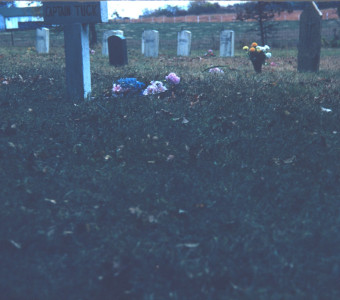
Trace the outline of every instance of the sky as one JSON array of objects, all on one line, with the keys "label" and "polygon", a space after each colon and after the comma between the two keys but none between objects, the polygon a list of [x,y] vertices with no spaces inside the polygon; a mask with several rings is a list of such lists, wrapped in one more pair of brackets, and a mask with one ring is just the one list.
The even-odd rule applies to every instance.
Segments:
[{"label": "sky", "polygon": [[[176,6],[186,8],[190,1],[181,0],[181,1],[149,1],[136,0],[134,1],[123,0],[119,1],[108,1],[108,14],[110,19],[112,15],[116,10],[121,17],[137,18],[143,14],[144,9],[154,10],[158,8],[165,7],[168,5],[172,6]],[[240,1],[228,1],[209,1],[213,3],[218,2],[222,6],[227,6]],[[29,1],[16,1],[17,6],[26,6]]]}]

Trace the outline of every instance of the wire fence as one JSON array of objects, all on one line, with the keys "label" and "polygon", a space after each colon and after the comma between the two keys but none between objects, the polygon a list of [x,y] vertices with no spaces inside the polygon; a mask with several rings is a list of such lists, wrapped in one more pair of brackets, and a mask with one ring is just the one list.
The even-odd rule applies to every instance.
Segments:
[{"label": "wire fence", "polygon": [[[291,48],[297,46],[299,37],[299,21],[283,21],[281,22],[276,22],[276,28],[268,38],[268,44],[274,48]],[[200,29],[202,25],[197,25],[195,31],[192,35],[191,49],[196,50],[219,49],[220,31],[219,23],[211,23],[205,25],[204,29]],[[0,47],[8,47],[12,46],[27,47],[34,47],[36,40],[36,34],[35,30],[28,30],[24,31],[0,32]],[[242,30],[247,25],[249,28],[249,23],[235,22],[230,23],[226,22],[222,23],[224,28],[234,30],[235,34],[235,49],[240,48],[252,41],[259,41],[259,36],[255,30]],[[181,27],[190,28],[189,23],[178,23],[176,28],[171,26],[166,27],[167,36],[160,34],[160,52],[177,48],[177,33]],[[340,19],[331,19],[322,22],[322,34],[323,46],[331,45],[331,41],[339,40]],[[131,35],[123,33],[127,40],[128,49],[133,49],[137,50],[141,49],[141,36],[136,33]],[[56,30],[52,29],[50,39],[50,47],[62,47],[64,43],[62,30]],[[110,26],[120,27],[115,22],[98,28],[98,41],[102,42],[102,36],[105,30],[112,29]],[[151,23],[140,23],[140,26],[135,24],[134,28],[139,27],[139,32],[142,32],[142,28],[147,24],[149,27]],[[158,30],[156,21],[153,29]],[[236,29],[230,26],[233,25]]]}]

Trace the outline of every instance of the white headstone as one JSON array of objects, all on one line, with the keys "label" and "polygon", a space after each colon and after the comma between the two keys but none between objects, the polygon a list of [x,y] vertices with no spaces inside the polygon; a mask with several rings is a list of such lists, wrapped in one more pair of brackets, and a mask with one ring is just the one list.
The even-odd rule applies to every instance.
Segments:
[{"label": "white headstone", "polygon": [[220,35],[220,57],[233,57],[234,55],[234,31],[228,30],[223,30]]},{"label": "white headstone", "polygon": [[178,32],[177,45],[177,55],[180,56],[188,56],[190,55],[191,47],[191,39],[192,35],[190,31],[182,30],[184,31]]},{"label": "white headstone", "polygon": [[110,36],[117,35],[115,36],[119,35],[123,36],[123,31],[121,30],[108,30],[103,33],[102,44],[102,55],[105,56],[109,56],[108,47],[108,39]]},{"label": "white headstone", "polygon": [[89,52],[89,24],[93,23],[108,22],[108,16],[107,1],[99,2],[44,2],[43,6],[44,18],[44,22],[48,24],[64,24],[64,30],[65,55],[66,69],[66,79],[68,96],[74,100],[85,99],[90,99],[91,89],[90,59]]},{"label": "white headstone", "polygon": [[141,47],[141,53],[144,54],[145,50],[145,31],[142,32]]},{"label": "white headstone", "polygon": [[39,28],[37,29],[36,30],[36,49],[38,53],[49,53],[49,29],[47,28]]},{"label": "white headstone", "polygon": [[159,32],[155,30],[146,30],[144,33],[144,55],[147,57],[158,57],[159,49]]}]

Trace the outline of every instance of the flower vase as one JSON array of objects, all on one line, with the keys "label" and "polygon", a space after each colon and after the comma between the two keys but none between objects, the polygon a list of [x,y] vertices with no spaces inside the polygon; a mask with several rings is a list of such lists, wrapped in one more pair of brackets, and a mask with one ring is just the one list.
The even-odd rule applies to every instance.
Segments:
[{"label": "flower vase", "polygon": [[259,59],[254,59],[256,60],[251,60],[255,71],[257,73],[261,73],[262,71],[262,69],[263,61]]}]

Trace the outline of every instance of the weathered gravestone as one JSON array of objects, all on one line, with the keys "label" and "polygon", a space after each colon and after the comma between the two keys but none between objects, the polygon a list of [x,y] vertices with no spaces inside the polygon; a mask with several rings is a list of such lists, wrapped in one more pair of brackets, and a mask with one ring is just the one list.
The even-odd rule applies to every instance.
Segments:
[{"label": "weathered gravestone", "polygon": [[315,2],[307,3],[306,4],[305,8],[300,16],[299,41],[298,44],[298,71],[303,72],[309,72],[307,71],[315,72],[319,70],[320,59],[321,43],[321,26],[322,12],[318,8]]},{"label": "weathered gravestone", "polygon": [[183,30],[179,32],[178,31],[177,44],[177,55],[180,56],[188,56],[190,55],[191,47],[191,39],[192,35],[190,31]]},{"label": "weathered gravestone", "polygon": [[89,24],[94,23],[107,22],[108,18],[107,1],[99,2],[44,2],[43,6],[44,18],[44,22],[48,24],[64,24],[64,30],[65,57],[66,67],[66,80],[68,96],[73,99],[90,99],[91,89],[90,61],[89,52]]},{"label": "weathered gravestone", "polygon": [[144,55],[147,57],[158,57],[159,49],[159,32],[155,30],[147,30],[143,32],[142,39],[142,50],[143,48],[143,42],[144,44]]},{"label": "weathered gravestone", "polygon": [[108,45],[108,39],[110,36],[119,35],[124,36],[123,31],[121,30],[108,30],[103,33],[102,46],[102,55],[105,56],[109,56]]},{"label": "weathered gravestone", "polygon": [[145,50],[145,36],[144,38],[145,34],[145,31],[142,32],[141,45],[141,53],[144,54]]},{"label": "weathered gravestone", "polygon": [[108,43],[109,59],[110,65],[119,66],[125,65],[128,64],[127,46],[125,37],[124,37],[120,35],[113,35],[115,36],[110,36],[108,39]]},{"label": "weathered gravestone", "polygon": [[222,30],[220,34],[220,57],[233,57],[234,55],[234,31],[228,30]]},{"label": "weathered gravestone", "polygon": [[47,28],[37,28],[36,31],[36,49],[38,53],[49,53],[49,29]]}]

